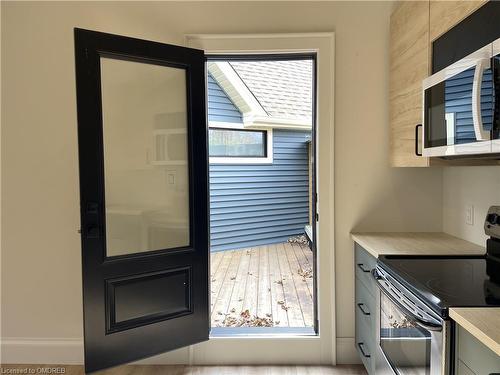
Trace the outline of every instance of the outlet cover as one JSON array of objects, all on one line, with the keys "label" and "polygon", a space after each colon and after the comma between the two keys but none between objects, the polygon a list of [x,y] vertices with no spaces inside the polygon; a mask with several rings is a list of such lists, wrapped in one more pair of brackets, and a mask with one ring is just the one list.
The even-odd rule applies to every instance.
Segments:
[{"label": "outlet cover", "polygon": [[474,206],[472,205],[468,205],[466,206],[465,217],[465,223],[468,225],[474,225]]}]

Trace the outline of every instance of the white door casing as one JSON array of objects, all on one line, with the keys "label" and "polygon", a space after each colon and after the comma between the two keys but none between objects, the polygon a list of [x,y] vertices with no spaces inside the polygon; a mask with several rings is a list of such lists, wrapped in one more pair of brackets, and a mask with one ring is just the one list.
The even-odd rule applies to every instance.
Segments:
[{"label": "white door casing", "polygon": [[[188,353],[189,364],[336,364],[334,248],[334,128],[334,33],[305,33],[301,34],[207,35],[186,35],[186,46],[205,50],[206,55],[228,54],[317,53],[317,76],[316,80],[317,110],[316,118],[317,164],[318,213],[320,218],[317,229],[318,273],[318,306],[319,336],[291,336],[281,337],[277,336],[257,337],[215,337],[204,343],[192,346]],[[146,363],[166,363],[163,355],[143,362]],[[168,355],[168,362],[177,362],[175,352]]]}]

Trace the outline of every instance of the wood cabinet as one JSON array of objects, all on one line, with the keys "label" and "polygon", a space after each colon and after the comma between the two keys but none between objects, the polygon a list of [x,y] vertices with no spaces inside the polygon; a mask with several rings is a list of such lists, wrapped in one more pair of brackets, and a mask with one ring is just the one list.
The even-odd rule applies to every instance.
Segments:
[{"label": "wood cabinet", "polygon": [[440,159],[419,157],[415,154],[415,126],[422,123],[422,80],[431,73],[431,45],[432,41],[443,34],[481,6],[487,1],[402,1],[392,13],[390,23],[390,87],[389,92],[390,110],[390,162],[393,167],[426,167],[430,165],[457,164],[477,164],[469,160],[463,161],[446,162]]},{"label": "wood cabinet", "polygon": [[472,13],[487,2],[487,0],[481,0],[477,1],[430,1],[430,7],[429,11],[430,17],[429,33],[430,37],[430,42],[432,42]]},{"label": "wood cabinet", "polygon": [[390,25],[390,86],[389,97],[390,103],[391,165],[399,167],[424,167],[429,165],[428,158],[418,157],[415,153],[415,125],[422,123],[422,96],[421,92],[422,80],[429,74],[429,2],[421,1],[401,2],[391,16]]}]

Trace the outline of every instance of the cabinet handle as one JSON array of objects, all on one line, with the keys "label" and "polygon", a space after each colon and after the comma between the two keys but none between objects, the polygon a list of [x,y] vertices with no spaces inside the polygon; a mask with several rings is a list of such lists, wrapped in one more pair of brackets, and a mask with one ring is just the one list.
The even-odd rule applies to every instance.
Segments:
[{"label": "cabinet handle", "polygon": [[364,315],[369,316],[370,314],[370,312],[365,311],[363,307],[365,305],[362,303],[358,303],[357,305],[359,309],[363,314]]},{"label": "cabinet handle", "polygon": [[490,68],[491,61],[489,58],[485,58],[478,61],[476,65],[473,81],[472,94],[472,109],[473,123],[476,140],[480,141],[491,140],[490,132],[484,129],[482,120],[481,111],[481,91],[483,75],[485,70]]},{"label": "cabinet handle", "polygon": [[415,127],[415,152],[416,156],[422,156],[422,154],[423,153],[419,152],[419,133],[418,129],[422,127],[422,124],[417,124]]},{"label": "cabinet handle", "polygon": [[370,354],[366,354],[363,348],[364,343],[359,343],[357,344],[362,354],[365,358],[370,358],[371,356]]},{"label": "cabinet handle", "polygon": [[369,273],[371,271],[364,268],[364,264],[360,263],[358,263],[357,266],[361,271],[365,273]]}]

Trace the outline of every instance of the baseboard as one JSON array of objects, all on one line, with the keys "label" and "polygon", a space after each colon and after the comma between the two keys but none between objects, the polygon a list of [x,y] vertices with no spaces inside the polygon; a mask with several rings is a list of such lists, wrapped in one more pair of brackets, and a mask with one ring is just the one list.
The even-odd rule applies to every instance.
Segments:
[{"label": "baseboard", "polygon": [[[83,365],[84,361],[84,353],[83,340],[79,338],[51,338],[47,339],[33,338],[2,338],[0,343],[1,347],[0,363],[9,364],[49,364],[72,365]],[[186,348],[146,359],[136,363],[138,364],[189,364],[189,350]]]},{"label": "baseboard", "polygon": [[[48,339],[30,338],[3,338],[1,342],[1,354],[0,363],[11,364],[56,364],[79,365],[83,364],[84,360],[83,340],[78,338],[52,338]],[[361,362],[355,347],[355,342],[354,338],[337,338],[336,343],[337,364],[360,364]],[[190,363],[188,349],[181,350],[168,353],[138,362],[145,364],[186,364]],[[297,362],[310,363],[300,356],[299,356]],[[207,362],[207,359],[202,356],[196,362]],[[273,358],[271,357],[265,361],[271,363]],[[245,357],[250,356],[247,351]]]},{"label": "baseboard", "polygon": [[1,363],[10,364],[63,364],[74,365],[83,364],[84,359],[83,340],[79,338],[52,338],[48,339],[30,338],[2,338],[1,343]]},{"label": "baseboard", "polygon": [[336,359],[337,364],[360,364],[362,363],[355,346],[355,338],[351,337],[338,337],[336,340]]}]

